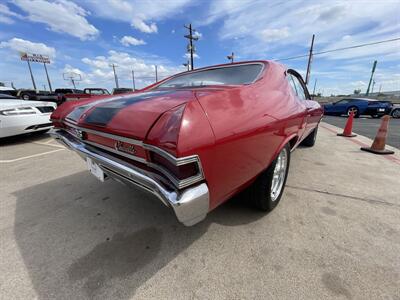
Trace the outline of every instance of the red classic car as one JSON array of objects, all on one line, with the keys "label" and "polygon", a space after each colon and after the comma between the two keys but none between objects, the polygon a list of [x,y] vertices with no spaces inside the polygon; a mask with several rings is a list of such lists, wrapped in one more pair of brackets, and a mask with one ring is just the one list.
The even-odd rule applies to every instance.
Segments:
[{"label": "red classic car", "polygon": [[109,177],[144,189],[158,197],[163,203],[174,210],[179,221],[188,226],[195,224],[205,218],[208,212],[241,191],[246,190],[243,194],[261,210],[270,211],[280,202],[289,168],[290,153],[301,143],[307,146],[314,146],[320,120],[323,114],[321,106],[311,99],[306,86],[298,73],[273,61],[251,61],[209,67],[177,74],[142,90],[118,96],[98,97],[80,101],[64,103],[50,116],[55,127],[51,135],[86,160],[89,170],[102,181]]}]

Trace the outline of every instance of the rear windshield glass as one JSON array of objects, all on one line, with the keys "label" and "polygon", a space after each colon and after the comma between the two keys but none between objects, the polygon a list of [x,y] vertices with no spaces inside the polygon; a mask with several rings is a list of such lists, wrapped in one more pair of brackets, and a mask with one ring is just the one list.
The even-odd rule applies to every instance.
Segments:
[{"label": "rear windshield glass", "polygon": [[210,69],[205,70],[192,73],[184,74],[166,81],[155,88],[172,88],[189,87],[213,85],[239,85],[252,83],[258,76],[263,68],[262,64],[247,64],[245,65],[240,65]]}]

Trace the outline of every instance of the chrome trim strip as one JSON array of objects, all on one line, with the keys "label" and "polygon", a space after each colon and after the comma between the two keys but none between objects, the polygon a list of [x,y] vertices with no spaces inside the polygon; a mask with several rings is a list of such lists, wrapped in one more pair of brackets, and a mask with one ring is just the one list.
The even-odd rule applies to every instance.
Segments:
[{"label": "chrome trim strip", "polygon": [[156,174],[142,170],[97,149],[91,149],[91,146],[85,144],[80,140],[74,137],[64,130],[53,130],[50,133],[53,138],[68,148],[78,153],[83,159],[90,158],[99,165],[102,170],[110,177],[122,182],[131,184],[147,191],[154,195],[167,206],[172,207],[176,215],[178,220],[187,226],[191,226],[199,222],[205,218],[209,210],[209,191],[206,183],[202,183],[196,186],[191,187],[184,190],[175,190],[170,188],[157,178]]},{"label": "chrome trim strip", "polygon": [[203,169],[198,155],[193,155],[185,157],[176,158],[168,152],[150,144],[146,144],[140,141],[111,134],[105,133],[90,129],[73,125],[66,122],[69,126],[82,131],[91,133],[108,138],[133,144],[132,141],[135,141],[137,146],[140,146],[149,151],[155,152],[169,161],[175,166],[179,166],[190,163],[196,163],[199,171],[196,175],[180,180],[171,174],[168,170],[145,159],[122,152],[110,147],[86,140],[83,140],[67,129],[63,130],[70,134],[80,141],[102,149],[128,158],[145,164],[155,169],[160,172],[170,180],[177,188],[181,189],[200,181],[204,179]]},{"label": "chrome trim strip", "polygon": [[[96,143],[86,140],[80,140],[83,142],[102,149],[119,155],[123,156],[128,158],[142,163],[147,164],[147,161],[143,158],[131,155],[121,151],[116,150],[113,148]],[[74,136],[77,138],[75,135]]]},{"label": "chrome trim strip", "polygon": [[133,139],[120,136],[103,132],[82,127],[75,125],[74,125],[68,121],[67,120],[68,125],[76,129],[86,132],[94,134],[108,138],[125,142],[135,145],[144,147],[143,146],[143,142],[138,140]]}]

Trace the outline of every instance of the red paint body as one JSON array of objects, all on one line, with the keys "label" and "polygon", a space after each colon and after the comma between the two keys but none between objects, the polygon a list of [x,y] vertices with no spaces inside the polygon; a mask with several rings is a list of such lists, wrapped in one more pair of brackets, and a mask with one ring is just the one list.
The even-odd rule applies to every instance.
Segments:
[{"label": "red paint body", "polygon": [[[288,83],[285,66],[267,61],[257,61],[266,65],[263,71],[254,84],[235,86],[214,86],[175,90],[168,93],[151,95],[151,99],[132,104],[121,110],[104,127],[85,123],[83,115],[77,122],[79,126],[126,137],[137,139],[164,149],[176,157],[182,157],[195,154],[199,155],[210,194],[210,209],[214,208],[251,183],[262,171],[266,169],[285,145],[289,142],[292,148],[298,145],[318,124],[323,114],[321,106],[315,101],[298,99]],[[91,107],[82,110],[87,114],[100,105],[92,102],[98,100],[115,99],[128,98],[133,95],[141,94],[146,95],[158,83],[142,90],[120,96],[96,97],[81,101],[64,103],[53,113],[52,118],[56,127],[63,127],[65,118],[69,113],[78,107],[88,103]]]}]

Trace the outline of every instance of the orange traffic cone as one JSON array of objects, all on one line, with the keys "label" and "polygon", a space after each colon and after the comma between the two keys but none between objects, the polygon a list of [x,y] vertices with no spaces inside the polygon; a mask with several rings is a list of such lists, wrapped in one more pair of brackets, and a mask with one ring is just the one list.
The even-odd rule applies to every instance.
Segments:
[{"label": "orange traffic cone", "polygon": [[352,111],[351,110],[350,115],[346,123],[343,133],[339,133],[336,135],[340,136],[349,137],[354,137],[358,135],[352,133],[352,129],[354,116],[354,112]]},{"label": "orange traffic cone", "polygon": [[361,147],[361,151],[362,150],[370,152],[377,154],[394,154],[394,151],[389,150],[385,149],[386,140],[388,128],[388,124],[390,117],[391,116],[386,115],[382,118],[382,122],[377,134],[373,142],[371,147]]}]

